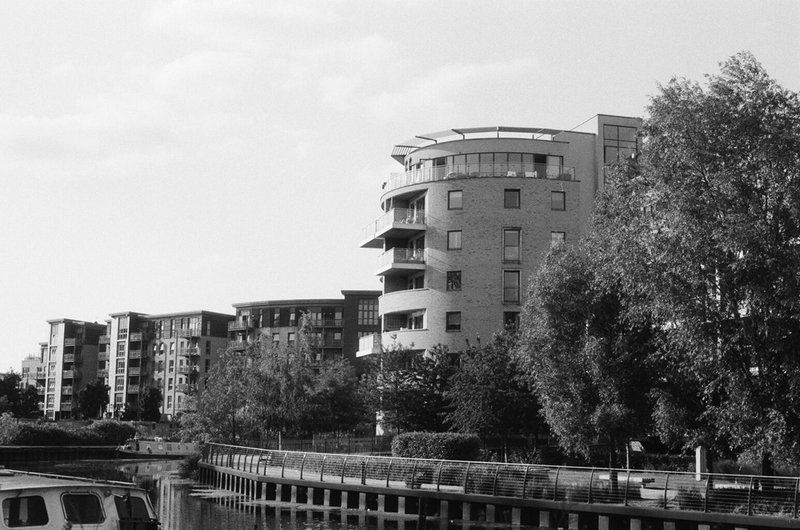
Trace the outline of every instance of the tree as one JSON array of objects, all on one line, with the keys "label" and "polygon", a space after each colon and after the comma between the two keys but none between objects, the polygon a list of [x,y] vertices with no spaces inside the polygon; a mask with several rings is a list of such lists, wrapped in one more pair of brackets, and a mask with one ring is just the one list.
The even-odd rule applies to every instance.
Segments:
[{"label": "tree", "polygon": [[485,438],[498,435],[502,438],[505,453],[509,434],[537,434],[542,424],[538,412],[539,406],[533,393],[522,374],[512,353],[516,339],[515,334],[505,331],[494,336],[489,344],[472,346],[460,355],[460,365],[453,375],[445,397],[449,403],[449,411],[444,420],[460,433],[475,433]]},{"label": "tree", "polygon": [[41,416],[42,412],[39,408],[39,397],[38,392],[35,386],[29,385],[25,390],[21,392],[19,406],[17,413],[19,418],[33,418]]},{"label": "tree", "polygon": [[155,422],[159,421],[161,417],[161,413],[160,409],[163,402],[163,396],[160,390],[156,387],[148,386],[144,390],[140,397],[141,420]]},{"label": "tree", "polygon": [[800,344],[800,220],[800,101],[797,94],[780,87],[750,54],[744,52],[723,63],[720,74],[708,76],[706,87],[683,79],[672,79],[652,100],[642,130],[642,151],[632,166],[613,175],[596,212],[590,249],[598,253],[601,267],[611,273],[603,282],[618,284],[625,302],[625,319],[650,323],[664,335],[659,347],[651,353],[667,367],[662,375],[676,392],[663,386],[655,391],[657,405],[654,412],[663,435],[681,436],[690,442],[704,442],[722,453],[760,455],[768,473],[772,456],[800,462],[800,447],[795,442],[800,436],[800,358],[796,353]]},{"label": "tree", "polygon": [[0,377],[0,413],[9,412],[18,417],[17,411],[20,401],[20,390],[19,386],[21,379],[20,375],[10,370],[8,373]]},{"label": "tree", "polygon": [[516,356],[542,404],[542,411],[552,432],[558,437],[561,447],[567,451],[589,457],[589,447],[599,441],[609,445],[609,465],[620,465],[622,452],[630,438],[648,433],[651,412],[647,399],[654,384],[654,366],[648,357],[652,344],[652,328],[627,322],[623,316],[620,298],[613,290],[605,289],[595,273],[596,267],[585,253],[578,249],[562,245],[551,252],[532,282],[531,292],[524,310]]},{"label": "tree", "polygon": [[414,352],[402,349],[386,349],[369,359],[360,383],[361,393],[368,409],[374,414],[379,415],[383,424],[399,432],[408,431],[424,431],[437,432],[445,430],[444,420],[449,406],[445,395],[455,368],[455,364],[452,357],[445,348],[438,346],[426,352]]},{"label": "tree", "polygon": [[101,417],[106,406],[109,402],[109,397],[110,387],[99,380],[97,382],[87,384],[78,394],[76,414],[86,419],[96,419]]}]

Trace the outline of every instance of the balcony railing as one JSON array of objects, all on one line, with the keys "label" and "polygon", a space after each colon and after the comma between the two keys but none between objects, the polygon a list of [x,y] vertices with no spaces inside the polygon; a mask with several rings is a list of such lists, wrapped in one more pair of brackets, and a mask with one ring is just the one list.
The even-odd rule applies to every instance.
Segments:
[{"label": "balcony railing", "polygon": [[186,375],[196,374],[198,370],[197,366],[178,366],[176,370],[176,373]]},{"label": "balcony railing", "polygon": [[61,393],[63,395],[72,395],[73,391],[73,387],[71,386],[62,386]]},{"label": "balcony railing", "polygon": [[142,349],[130,349],[128,352],[128,358],[131,359],[140,359],[142,356]]},{"label": "balcony railing", "polygon": [[132,342],[140,342],[143,340],[144,336],[142,332],[133,332],[129,334],[129,341]]},{"label": "balcony railing", "polygon": [[45,393],[45,388],[43,387],[37,387],[37,394],[40,395],[44,395]]},{"label": "balcony railing", "polygon": [[141,375],[142,371],[141,367],[129,367],[128,370],[128,375],[131,376],[137,376]]},{"label": "balcony railing", "polygon": [[98,355],[98,361],[108,361],[109,359],[109,352],[99,352]]},{"label": "balcony railing", "polygon": [[198,356],[200,355],[200,351],[198,347],[188,347],[190,348],[181,349],[178,351],[178,355],[181,356],[185,357]]},{"label": "balcony railing", "polygon": [[320,319],[309,319],[308,322],[310,326],[315,327],[343,327],[343,319],[329,318],[322,318]]},{"label": "balcony railing", "polygon": [[377,274],[386,274],[394,271],[395,272],[405,271],[409,273],[413,271],[424,270],[426,261],[426,253],[424,249],[401,248],[397,247],[380,254],[378,261],[379,270]]},{"label": "balcony railing", "polygon": [[73,347],[77,346],[81,344],[81,340],[78,338],[65,338],[64,342],[64,346],[67,347]]},{"label": "balcony railing", "polygon": [[414,184],[458,178],[508,177],[565,180],[570,181],[575,180],[575,172],[573,167],[530,163],[484,163],[460,164],[449,166],[427,167],[414,169],[401,173],[392,173],[386,184],[386,191]]},{"label": "balcony railing", "polygon": [[247,345],[247,342],[243,340],[232,340],[228,342],[228,344],[229,348],[234,349],[240,350],[246,349]]},{"label": "balcony railing", "polygon": [[75,370],[65,370],[63,371],[62,372],[62,379],[72,379],[77,377],[79,373]]},{"label": "balcony railing", "polygon": [[193,384],[181,383],[183,384],[177,384],[175,388],[178,392],[186,393],[190,393],[196,391],[196,386],[197,385]]},{"label": "balcony railing", "polygon": [[63,362],[66,363],[74,363],[75,361],[75,354],[64,354],[63,357]]},{"label": "balcony railing", "polygon": [[73,404],[70,402],[62,402],[60,405],[60,410],[65,411],[71,411],[72,409]]},{"label": "balcony railing", "polygon": [[108,335],[100,335],[98,343],[101,344],[109,344],[110,342],[110,336]]},{"label": "balcony railing", "polygon": [[195,328],[189,328],[187,329],[182,329],[178,330],[178,336],[182,338],[200,337],[201,333],[199,329]]},{"label": "balcony railing", "polygon": [[100,369],[98,370],[97,371],[97,377],[100,378],[104,378],[108,376],[108,369]]},{"label": "balcony railing", "polygon": [[128,385],[127,390],[128,393],[139,393],[140,389],[140,386],[138,385]]},{"label": "balcony railing", "polygon": [[426,226],[426,219],[424,210],[404,208],[392,208],[366,227],[364,231],[364,240],[368,241],[379,238],[390,236],[389,232],[399,232],[397,233],[425,230]]},{"label": "balcony railing", "polygon": [[243,317],[241,318],[237,318],[236,320],[228,322],[228,331],[243,331],[247,330],[252,329],[257,326],[256,319],[252,317]]}]

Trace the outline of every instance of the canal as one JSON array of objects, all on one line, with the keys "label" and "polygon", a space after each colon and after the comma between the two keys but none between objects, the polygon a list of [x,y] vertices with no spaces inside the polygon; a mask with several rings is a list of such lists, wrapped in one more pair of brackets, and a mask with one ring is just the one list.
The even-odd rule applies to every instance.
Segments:
[{"label": "canal", "polygon": [[[343,513],[337,509],[310,511],[304,506],[296,507],[286,504],[243,501],[239,496],[227,491],[210,489],[206,486],[180,477],[178,471],[179,461],[171,460],[150,461],[138,460],[85,460],[77,461],[50,463],[45,467],[27,466],[26,470],[92,478],[133,482],[147,490],[158,514],[162,530],[370,530],[416,530],[419,522],[415,517],[381,519],[375,514]],[[463,527],[460,523],[456,526],[435,520],[427,520],[418,527],[435,529]],[[483,526],[473,525],[469,528],[479,529]],[[502,525],[490,525],[494,528],[502,528]]]}]

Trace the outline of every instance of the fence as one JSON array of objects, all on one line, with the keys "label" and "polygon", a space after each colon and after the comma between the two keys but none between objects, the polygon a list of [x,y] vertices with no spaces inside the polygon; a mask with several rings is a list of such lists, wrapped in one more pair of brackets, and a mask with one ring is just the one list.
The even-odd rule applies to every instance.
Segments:
[{"label": "fence", "polygon": [[572,503],[579,505],[598,504],[671,511],[797,519],[800,488],[800,478],[612,469],[416,459],[374,456],[328,454],[269,450],[208,443],[204,451],[203,462],[256,475],[320,483],[364,485],[393,491],[422,489],[438,492]]}]

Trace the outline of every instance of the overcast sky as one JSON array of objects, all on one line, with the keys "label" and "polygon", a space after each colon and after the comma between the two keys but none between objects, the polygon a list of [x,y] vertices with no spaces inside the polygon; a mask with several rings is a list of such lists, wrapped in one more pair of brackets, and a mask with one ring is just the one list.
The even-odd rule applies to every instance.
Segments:
[{"label": "overcast sky", "polygon": [[667,1],[649,2],[337,0],[318,1],[60,1],[2,0],[0,12],[0,369],[15,368],[49,335],[46,320],[62,317],[101,322],[113,311],[161,313],[201,309],[233,313],[232,303],[267,299],[337,297],[342,289],[380,289],[374,274],[378,251],[358,248],[364,226],[377,217],[381,181],[401,167],[389,157],[393,145],[415,135],[456,127],[503,125],[572,128],[597,113],[640,115],[660,84],[677,75],[699,80],[736,52],[749,49],[784,87],[800,91],[800,1]]}]

